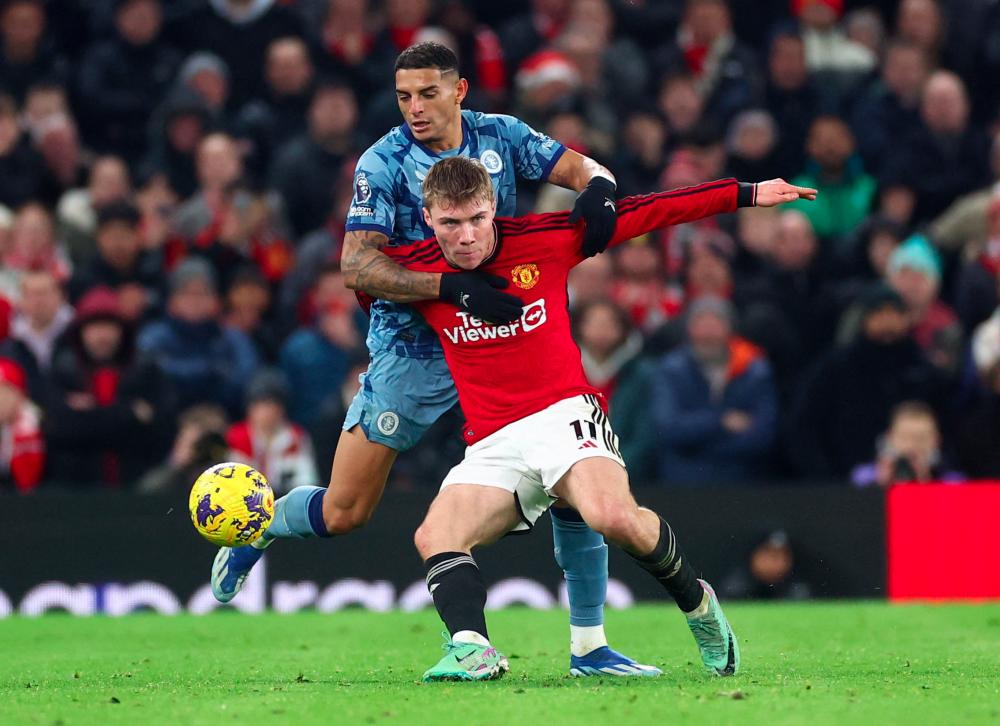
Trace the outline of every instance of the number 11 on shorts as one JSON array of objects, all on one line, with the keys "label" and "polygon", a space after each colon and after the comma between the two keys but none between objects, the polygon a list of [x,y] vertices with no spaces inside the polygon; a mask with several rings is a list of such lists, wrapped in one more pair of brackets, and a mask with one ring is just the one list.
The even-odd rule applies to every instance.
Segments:
[{"label": "number 11 on shorts", "polygon": [[[597,440],[597,430],[596,423],[592,421],[575,420],[569,424],[574,430],[577,440],[582,440],[586,438]],[[584,425],[588,426],[589,436],[584,436]]]}]

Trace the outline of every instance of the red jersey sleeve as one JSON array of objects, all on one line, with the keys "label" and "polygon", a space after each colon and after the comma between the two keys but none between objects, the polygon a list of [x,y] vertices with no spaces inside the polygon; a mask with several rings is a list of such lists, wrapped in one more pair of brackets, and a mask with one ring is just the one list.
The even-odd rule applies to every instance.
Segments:
[{"label": "red jersey sleeve", "polygon": [[741,183],[733,179],[723,179],[695,186],[644,195],[631,196],[618,200],[618,222],[610,246],[614,246],[646,233],[673,225],[686,223],[721,213],[733,212],[740,206],[753,206],[754,185]]}]

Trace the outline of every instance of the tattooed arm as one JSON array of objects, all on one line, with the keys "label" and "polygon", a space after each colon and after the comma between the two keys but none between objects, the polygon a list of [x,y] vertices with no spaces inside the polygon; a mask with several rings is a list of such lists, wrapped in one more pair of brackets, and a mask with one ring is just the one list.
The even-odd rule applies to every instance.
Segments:
[{"label": "tattooed arm", "polygon": [[441,274],[411,271],[397,264],[381,251],[388,242],[388,237],[380,232],[367,230],[346,231],[343,244],[341,266],[346,286],[351,289],[362,291],[374,297],[396,302],[412,302],[420,300],[435,299],[439,297]]}]

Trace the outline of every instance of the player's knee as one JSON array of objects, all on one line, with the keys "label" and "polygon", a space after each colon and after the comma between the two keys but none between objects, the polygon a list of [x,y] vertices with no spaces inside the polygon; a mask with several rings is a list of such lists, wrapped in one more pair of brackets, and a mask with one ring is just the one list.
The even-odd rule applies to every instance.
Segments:
[{"label": "player's knee", "polygon": [[414,544],[421,558],[425,560],[435,553],[434,548],[434,541],[433,534],[430,527],[425,522],[420,525],[414,534]]},{"label": "player's knee", "polygon": [[630,543],[634,536],[636,528],[636,517],[628,508],[617,506],[609,505],[595,509],[588,517],[588,525],[597,532],[604,536],[607,540],[619,545]]},{"label": "player's knee", "polygon": [[363,526],[371,519],[371,511],[355,506],[346,508],[334,507],[324,507],[323,516],[327,530],[332,535],[344,535]]}]

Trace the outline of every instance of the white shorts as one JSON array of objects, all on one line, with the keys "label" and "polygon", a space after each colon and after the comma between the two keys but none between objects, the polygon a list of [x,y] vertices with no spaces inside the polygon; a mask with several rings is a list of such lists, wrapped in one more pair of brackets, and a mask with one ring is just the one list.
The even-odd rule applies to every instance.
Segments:
[{"label": "white shorts", "polygon": [[550,491],[574,464],[584,459],[595,457],[609,458],[625,467],[618,449],[618,440],[595,396],[587,394],[562,400],[541,411],[509,424],[466,449],[465,458],[449,472],[441,485],[441,489],[454,484],[468,484],[502,488],[512,493],[522,521],[514,531],[527,531],[557,498]]}]

